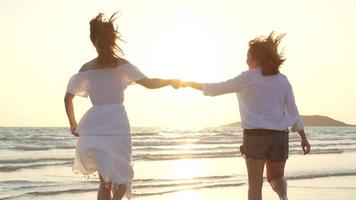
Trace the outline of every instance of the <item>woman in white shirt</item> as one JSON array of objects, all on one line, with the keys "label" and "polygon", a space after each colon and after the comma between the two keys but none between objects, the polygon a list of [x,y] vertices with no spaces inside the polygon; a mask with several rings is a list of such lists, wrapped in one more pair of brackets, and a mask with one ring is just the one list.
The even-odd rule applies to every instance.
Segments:
[{"label": "woman in white shirt", "polygon": [[[90,38],[98,53],[98,57],[83,65],[79,72],[73,75],[68,82],[66,94],[64,99],[66,112],[68,116],[72,134],[78,137],[75,152],[74,163],[72,169],[74,172],[88,175],[98,171],[100,179],[100,184],[97,196],[97,199],[104,200],[110,200],[113,193],[113,200],[120,200],[125,194],[130,200],[133,175],[133,171],[131,163],[132,148],[130,127],[125,108],[123,104],[124,98],[124,91],[127,86],[135,82],[147,88],[152,89],[164,87],[169,85],[176,86],[178,82],[175,80],[151,79],[146,77],[137,67],[117,55],[117,51],[122,51],[115,42],[119,36],[113,25],[113,16],[107,21],[103,20],[103,15],[100,14],[90,21]],[[85,97],[89,96],[93,106],[83,115],[78,124],[75,119],[73,105],[72,101],[75,95]]]},{"label": "woman in white shirt", "polygon": [[267,37],[259,37],[254,39],[249,42],[249,49],[247,55],[247,62],[249,69],[232,79],[217,83],[209,83],[203,84],[192,82],[181,82],[182,87],[191,87],[203,91],[204,95],[215,96],[230,93],[236,93],[238,99],[241,119],[241,128],[243,128],[243,143],[240,147],[240,151],[245,157],[248,174],[248,179],[249,185],[248,196],[249,200],[262,200],[263,171],[266,164],[267,172],[267,179],[273,189],[279,196],[283,200],[287,199],[287,183],[284,177],[284,169],[286,161],[288,157],[289,146],[288,127],[292,126],[292,132],[299,132],[301,139],[301,146],[305,155],[310,151],[310,146],[304,131],[304,126],[296,106],[292,88],[286,76],[279,72],[279,67],[285,60],[278,52],[277,48],[283,35],[274,38],[273,32]]}]

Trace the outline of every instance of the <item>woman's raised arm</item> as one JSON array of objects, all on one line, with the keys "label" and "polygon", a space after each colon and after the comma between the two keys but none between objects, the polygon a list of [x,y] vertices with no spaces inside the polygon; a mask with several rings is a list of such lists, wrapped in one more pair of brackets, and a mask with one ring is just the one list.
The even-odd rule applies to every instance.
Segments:
[{"label": "woman's raised arm", "polygon": [[225,94],[230,93],[237,92],[244,87],[245,83],[245,78],[243,73],[241,73],[241,74],[231,79],[225,81],[214,83],[207,83],[201,84],[203,83],[189,82],[181,82],[180,86],[183,87],[190,87],[199,90],[203,91],[204,95],[209,96],[216,96]]},{"label": "woman's raised arm", "polygon": [[135,82],[149,89],[156,89],[164,87],[169,86],[169,85],[176,89],[180,86],[179,85],[180,81],[175,79],[164,79],[152,78],[154,79],[148,78],[142,78],[144,79],[136,80]]}]

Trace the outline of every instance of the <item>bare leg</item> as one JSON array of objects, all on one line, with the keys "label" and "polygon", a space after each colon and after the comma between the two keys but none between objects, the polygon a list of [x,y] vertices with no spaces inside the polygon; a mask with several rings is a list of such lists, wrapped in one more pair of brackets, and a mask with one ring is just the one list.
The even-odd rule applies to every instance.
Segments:
[{"label": "bare leg", "polygon": [[111,186],[112,188],[111,183],[108,188],[105,187],[105,183],[100,174],[99,173],[100,180],[100,184],[97,196],[97,200],[111,200]]},{"label": "bare leg", "polygon": [[285,161],[280,162],[276,162],[270,161],[267,160],[266,164],[267,172],[267,179],[270,184],[272,188],[278,195],[281,200],[287,200],[287,182],[284,176]]},{"label": "bare leg", "polygon": [[248,173],[248,187],[249,185],[248,192],[248,199],[251,200],[262,200],[262,195],[263,175],[264,165],[266,161],[267,160],[261,159],[263,160],[255,160],[245,159]]},{"label": "bare leg", "polygon": [[126,190],[127,190],[127,186],[124,184],[120,184],[116,186],[114,186],[112,187],[113,191],[113,200],[121,200],[125,194]]}]

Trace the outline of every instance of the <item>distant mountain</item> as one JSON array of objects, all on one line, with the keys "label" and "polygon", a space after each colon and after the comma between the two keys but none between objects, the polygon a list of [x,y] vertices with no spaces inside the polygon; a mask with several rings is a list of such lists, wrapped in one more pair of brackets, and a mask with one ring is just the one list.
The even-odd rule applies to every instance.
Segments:
[{"label": "distant mountain", "polygon": [[[303,115],[301,116],[305,126],[356,126],[354,125],[346,124],[346,123],[336,120],[326,116],[314,115]],[[223,125],[223,127],[239,127],[241,126],[241,122],[236,122],[234,123]]]}]

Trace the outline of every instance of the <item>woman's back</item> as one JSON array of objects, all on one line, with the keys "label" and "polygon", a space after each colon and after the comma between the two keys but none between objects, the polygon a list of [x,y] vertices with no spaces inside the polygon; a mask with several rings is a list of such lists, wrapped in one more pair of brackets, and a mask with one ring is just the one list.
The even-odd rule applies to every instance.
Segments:
[{"label": "woman's back", "polygon": [[234,78],[220,83],[209,83],[203,84],[203,91],[205,95],[214,96],[232,92],[236,92],[239,101],[239,105],[241,120],[241,128],[254,129],[259,128],[280,130],[284,130],[293,124],[292,130],[301,129],[303,125],[296,107],[291,86],[287,78],[281,73],[271,76],[264,76],[259,67],[247,70]]},{"label": "woman's back", "polygon": [[245,86],[236,94],[239,100],[241,119],[243,123],[243,127],[250,128],[260,128],[281,130],[286,129],[291,120],[289,116],[287,103],[291,90],[288,79],[281,73],[271,76],[264,76],[261,72],[260,68],[256,68],[248,71],[244,74]]},{"label": "woman's back", "polygon": [[130,84],[134,81],[140,79],[145,78],[145,75],[136,67],[129,62],[119,63],[116,67],[104,68],[100,68],[96,67],[96,63],[94,59],[84,65],[81,71],[71,77],[68,86],[67,91],[80,96],[89,97],[93,105],[114,104],[122,104],[124,100],[124,91],[127,87]]}]

